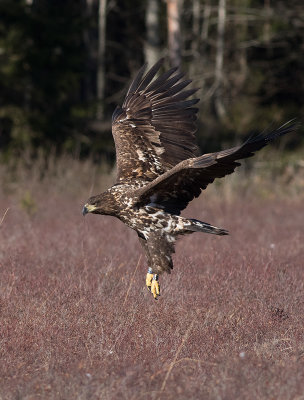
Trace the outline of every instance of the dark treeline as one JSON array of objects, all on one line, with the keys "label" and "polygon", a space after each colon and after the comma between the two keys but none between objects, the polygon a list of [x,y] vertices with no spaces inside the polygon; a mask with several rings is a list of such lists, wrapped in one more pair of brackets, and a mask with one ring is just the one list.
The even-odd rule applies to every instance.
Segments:
[{"label": "dark treeline", "polygon": [[[24,149],[54,149],[84,156],[89,153],[114,155],[111,133],[111,115],[117,103],[121,102],[130,78],[145,61],[151,64],[164,55],[168,66],[181,64],[183,72],[193,79],[193,85],[199,87],[200,107],[198,140],[203,151],[210,151],[220,147],[219,143],[235,142],[238,136],[242,137],[275,123],[279,123],[295,117],[301,119],[304,100],[304,10],[303,0],[285,1],[257,0],[82,0],[0,0],[0,146],[2,153],[7,155],[18,154]],[[302,135],[293,135],[285,141],[287,146],[298,146]]]}]

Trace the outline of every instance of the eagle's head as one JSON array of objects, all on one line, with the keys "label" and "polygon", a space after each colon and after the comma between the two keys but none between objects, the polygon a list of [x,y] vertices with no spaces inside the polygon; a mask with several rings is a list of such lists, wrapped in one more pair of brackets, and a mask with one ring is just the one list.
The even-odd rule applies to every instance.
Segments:
[{"label": "eagle's head", "polygon": [[108,192],[105,192],[101,194],[96,196],[90,197],[88,201],[84,206],[82,210],[82,214],[85,216],[88,213],[100,214],[105,215],[115,215],[116,210],[115,203],[114,199],[112,194]]}]

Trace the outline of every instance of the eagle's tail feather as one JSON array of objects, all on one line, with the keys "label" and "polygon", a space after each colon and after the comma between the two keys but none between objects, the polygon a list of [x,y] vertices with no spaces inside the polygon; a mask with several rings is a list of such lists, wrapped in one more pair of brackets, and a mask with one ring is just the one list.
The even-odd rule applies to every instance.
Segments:
[{"label": "eagle's tail feather", "polygon": [[187,230],[191,232],[203,232],[218,235],[228,235],[229,233],[227,230],[213,226],[207,223],[194,219],[189,219],[190,224],[191,225],[187,226]]}]

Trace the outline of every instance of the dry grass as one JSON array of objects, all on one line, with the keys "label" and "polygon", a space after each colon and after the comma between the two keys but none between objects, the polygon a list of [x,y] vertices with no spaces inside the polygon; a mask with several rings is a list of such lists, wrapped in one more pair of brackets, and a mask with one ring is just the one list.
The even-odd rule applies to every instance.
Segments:
[{"label": "dry grass", "polygon": [[186,214],[231,230],[229,238],[195,234],[178,242],[173,274],[161,277],[162,297],[156,302],[144,287],[146,268],[135,233],[113,218],[90,215],[83,219],[80,208],[90,193],[109,183],[111,177],[102,182],[99,173],[89,164],[74,163],[75,175],[69,175],[66,164],[52,166],[42,182],[29,174],[10,183],[7,172],[0,175],[5,184],[0,192],[0,296],[1,328],[0,399],[142,399],[146,400],[195,399],[303,399],[304,388],[303,289],[304,231],[303,199],[299,194],[290,200],[286,194],[281,199],[275,198],[277,187],[265,185],[268,195],[252,196],[254,184],[249,192],[242,187],[241,199],[231,189],[237,190],[236,181],[230,180],[228,186],[212,188],[188,210]]}]

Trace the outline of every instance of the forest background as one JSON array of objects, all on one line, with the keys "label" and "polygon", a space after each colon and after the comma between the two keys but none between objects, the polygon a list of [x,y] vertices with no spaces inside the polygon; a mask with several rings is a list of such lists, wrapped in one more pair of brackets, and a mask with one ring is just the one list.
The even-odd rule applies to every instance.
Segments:
[{"label": "forest background", "polygon": [[[239,141],[250,134],[293,118],[302,119],[304,103],[304,6],[302,0],[284,1],[258,0],[148,0],[27,0],[1,0],[0,5],[0,150],[2,162],[20,155],[27,149],[31,158],[41,152],[48,155],[51,148],[55,154],[66,153],[82,158],[89,156],[98,161],[102,159],[113,163],[115,155],[111,131],[111,115],[117,104],[121,104],[131,78],[145,61],[150,65],[164,55],[167,67],[178,65],[193,82],[193,87],[199,87],[198,95],[201,99],[198,126],[198,142],[203,152],[209,152]],[[298,134],[282,139],[281,148],[294,150],[303,144],[303,135]]]}]

